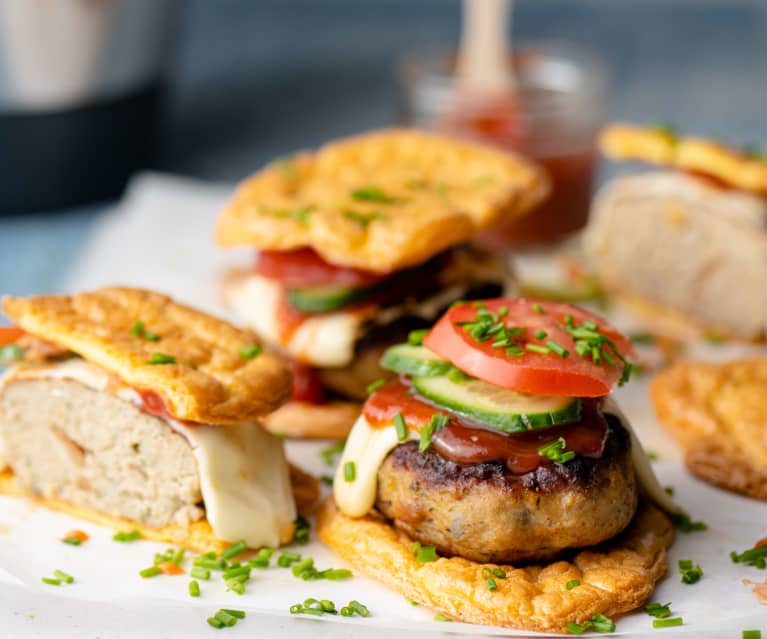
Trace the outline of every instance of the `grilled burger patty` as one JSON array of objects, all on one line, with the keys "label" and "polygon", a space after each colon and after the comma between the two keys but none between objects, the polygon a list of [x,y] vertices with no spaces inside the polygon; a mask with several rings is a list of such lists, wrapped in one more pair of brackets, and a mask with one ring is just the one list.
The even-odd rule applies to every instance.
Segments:
[{"label": "grilled burger patty", "polygon": [[419,452],[417,441],[406,442],[392,450],[379,470],[376,508],[413,539],[425,545],[435,546],[441,555],[456,555],[479,562],[511,562],[549,559],[568,549],[590,546],[611,538],[626,528],[636,511],[638,496],[631,456],[631,437],[615,416],[605,415],[608,427],[603,454],[598,458],[580,456],[564,464],[544,465],[523,475],[513,475],[502,462],[460,464],[447,460],[432,450]]},{"label": "grilled burger patty", "polygon": [[171,523],[183,524],[200,519],[204,516],[197,463],[188,440],[176,432],[164,421],[145,412],[133,404],[108,393],[96,391],[76,381],[57,379],[15,381],[6,385],[0,395],[0,447],[20,487],[44,498],[59,499],[80,507],[139,522],[152,527],[162,527]]}]

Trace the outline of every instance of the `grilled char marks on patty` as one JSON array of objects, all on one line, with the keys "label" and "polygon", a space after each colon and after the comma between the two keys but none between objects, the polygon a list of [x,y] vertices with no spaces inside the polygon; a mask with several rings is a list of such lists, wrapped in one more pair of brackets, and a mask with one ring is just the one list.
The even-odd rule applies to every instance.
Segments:
[{"label": "grilled char marks on patty", "polygon": [[635,513],[638,496],[631,456],[630,435],[615,416],[605,415],[608,427],[603,455],[599,458],[577,457],[564,465],[548,464],[523,475],[511,474],[502,462],[493,461],[474,464],[457,464],[430,450],[420,453],[416,442],[405,442],[391,451],[378,472],[377,509],[408,535],[425,545],[434,545],[442,555],[455,555],[482,562],[506,562],[547,560],[569,549],[590,546],[611,538],[623,530]]}]

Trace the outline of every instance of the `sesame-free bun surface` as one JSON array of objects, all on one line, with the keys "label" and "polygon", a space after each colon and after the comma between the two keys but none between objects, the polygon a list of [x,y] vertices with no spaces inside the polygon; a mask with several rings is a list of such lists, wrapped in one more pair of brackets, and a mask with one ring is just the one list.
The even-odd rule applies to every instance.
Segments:
[{"label": "sesame-free bun surface", "polygon": [[[320,512],[317,528],[319,538],[355,568],[399,591],[405,597],[435,610],[453,620],[525,630],[563,632],[569,622],[582,623],[597,613],[612,617],[636,609],[646,601],[667,569],[666,550],[673,540],[673,527],[667,515],[650,503],[642,503],[625,532],[610,541],[577,553],[568,561],[545,562],[519,567],[474,562],[460,557],[442,557],[433,562],[417,563],[411,548],[412,541],[382,518],[372,515],[357,519],[342,515],[330,498]],[[482,568],[497,568],[505,571],[506,579],[496,579],[497,591],[489,591]],[[580,579],[580,586],[567,591],[566,584],[573,579]]]},{"label": "sesame-free bun surface", "polygon": [[[392,129],[377,131],[331,143],[314,152],[299,153],[290,159],[274,162],[243,182],[223,211],[217,223],[216,238],[221,246],[247,245],[262,249],[287,251],[310,246],[329,263],[377,272],[388,272],[420,263],[449,247],[465,241],[490,226],[518,218],[548,194],[548,180],[541,170],[518,155],[502,150],[409,129]],[[359,190],[368,190],[368,198],[353,195]]]},{"label": "sesame-free bun surface", "polygon": [[661,126],[640,126],[616,123],[608,126],[601,132],[599,142],[602,152],[608,157],[615,160],[634,160],[711,176],[727,186],[767,196],[767,157],[750,154],[715,141],[698,137],[678,136]]},{"label": "sesame-free bun surface", "polygon": [[692,474],[717,486],[758,499],[767,500],[767,358],[753,358],[723,363],[681,362],[659,373],[652,382],[651,394],[655,409],[663,426],[667,428],[684,450],[686,465]]},{"label": "sesame-free bun surface", "polygon": [[[147,290],[115,287],[71,295],[45,295],[26,298],[8,297],[3,298],[3,312],[28,333],[68,349],[119,377],[123,382],[140,390],[153,391],[165,399],[173,418],[211,424],[234,424],[253,420],[276,409],[291,393],[291,373],[284,359],[265,351],[250,359],[241,356],[240,351],[258,342],[254,334],[184,305],[176,303],[167,296]],[[136,322],[142,322],[146,331],[156,334],[160,340],[151,341],[132,332]],[[172,356],[176,363],[149,364],[155,353]]]}]

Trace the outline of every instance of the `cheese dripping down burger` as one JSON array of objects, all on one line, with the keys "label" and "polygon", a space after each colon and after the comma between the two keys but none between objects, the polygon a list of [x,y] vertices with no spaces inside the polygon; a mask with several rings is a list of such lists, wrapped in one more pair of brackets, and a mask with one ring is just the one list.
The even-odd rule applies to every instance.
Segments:
[{"label": "cheese dripping down burger", "polygon": [[258,250],[253,266],[227,274],[221,290],[225,304],[266,342],[292,357],[294,365],[293,400],[265,420],[269,429],[292,437],[345,438],[367,395],[367,385],[388,373],[377,364],[385,348],[406,339],[408,331],[428,326],[457,299],[476,299],[507,294],[512,279],[500,257],[464,246],[474,235],[492,225],[522,215],[546,195],[549,183],[541,171],[517,155],[480,145],[405,129],[379,131],[327,144],[321,148],[270,164],[240,185],[218,220],[216,238],[220,246],[248,246]]},{"label": "cheese dripping down burger", "polygon": [[[543,582],[543,573],[497,564],[540,562],[571,558],[578,549],[589,547],[589,561],[556,564],[561,583],[546,585],[546,592],[565,591],[567,571],[586,580],[584,565],[603,569],[600,590],[594,592],[592,613],[610,614],[638,607],[665,570],[665,550],[673,535],[666,513],[678,511],[656,480],[629,423],[609,395],[613,385],[627,382],[632,370],[630,341],[599,317],[572,305],[516,298],[456,303],[431,329],[411,333],[407,342],[388,348],[381,365],[399,375],[374,389],[349,435],[334,481],[334,501],[326,505],[318,526],[320,537],[357,568],[368,571],[417,600],[461,620],[531,629],[561,629],[575,619],[574,605],[564,594],[536,619],[524,612]],[[507,575],[505,583],[490,578],[504,598],[486,599],[484,572]],[[645,568],[630,574],[636,582],[609,583],[613,573],[619,581],[632,562]],[[625,551],[617,566],[614,553],[597,554],[604,541]],[[379,570],[385,558],[392,567],[389,573]],[[437,560],[425,570],[422,561]]]}]

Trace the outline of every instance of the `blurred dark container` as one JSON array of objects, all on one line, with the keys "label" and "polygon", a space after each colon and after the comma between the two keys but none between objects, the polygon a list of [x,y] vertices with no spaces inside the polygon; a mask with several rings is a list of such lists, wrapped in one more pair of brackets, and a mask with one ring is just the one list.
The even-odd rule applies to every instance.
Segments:
[{"label": "blurred dark container", "polygon": [[152,159],[175,16],[176,0],[1,0],[0,5],[0,216],[63,208],[119,196],[132,172],[146,166]]}]

